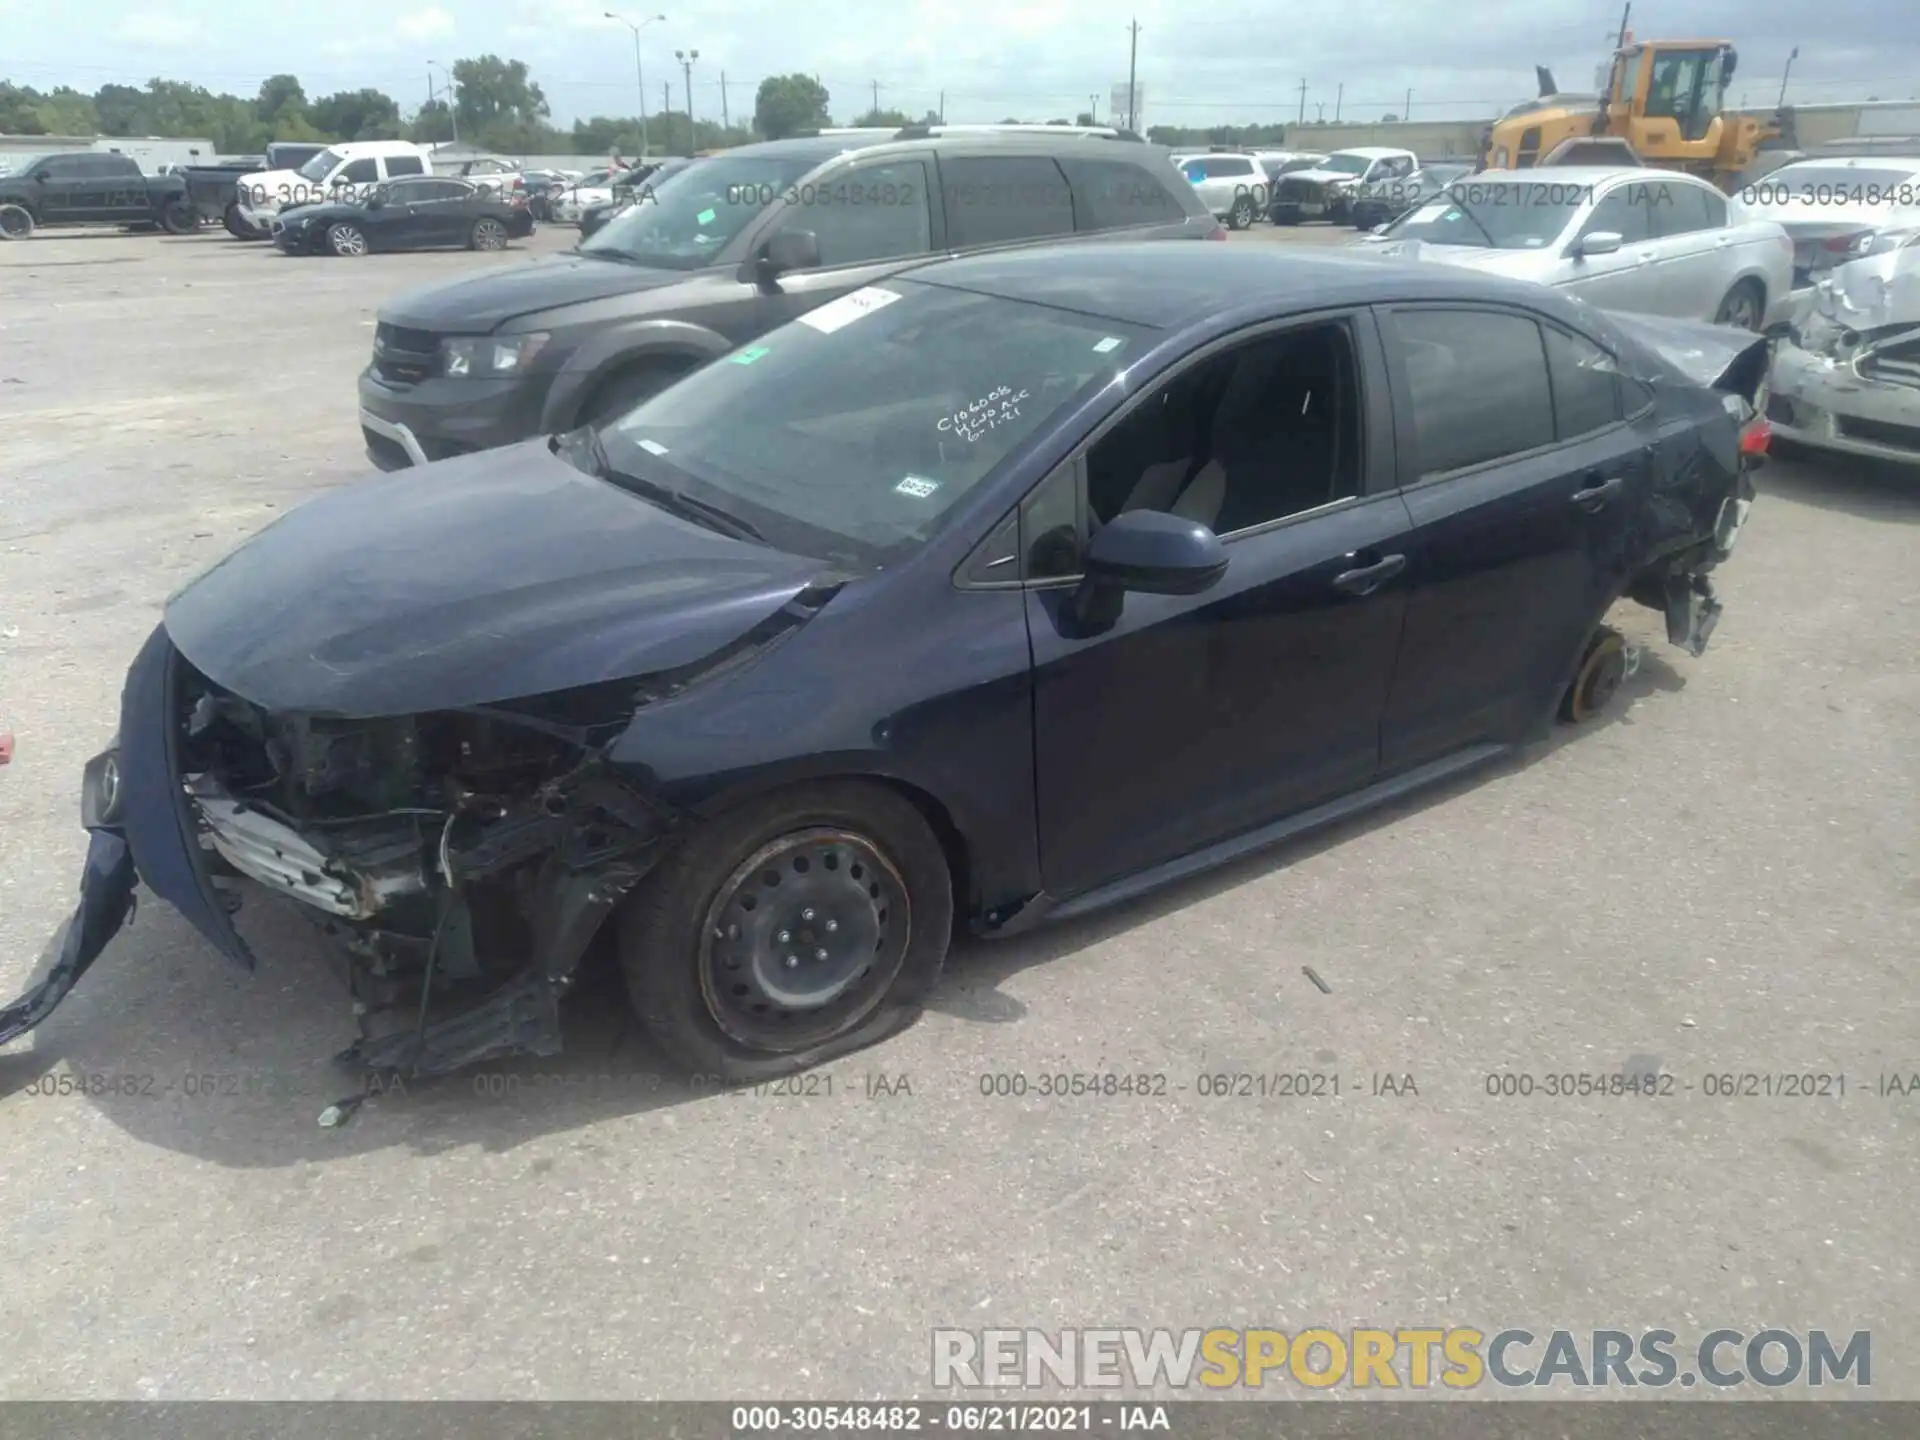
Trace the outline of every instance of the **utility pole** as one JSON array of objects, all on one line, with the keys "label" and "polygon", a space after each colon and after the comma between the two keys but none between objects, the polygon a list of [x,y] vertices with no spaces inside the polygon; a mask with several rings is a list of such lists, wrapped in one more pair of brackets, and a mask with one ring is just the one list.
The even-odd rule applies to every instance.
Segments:
[{"label": "utility pole", "polygon": [[671,119],[670,82],[663,82],[663,103],[662,107],[663,123],[666,128],[666,138],[665,143],[670,154],[673,140],[673,129]]},{"label": "utility pole", "polygon": [[938,113],[941,125],[945,123],[945,93],[943,89],[940,93]]},{"label": "utility pole", "polygon": [[1783,108],[1785,105],[1788,81],[1792,64],[1798,55],[1798,48],[1796,45],[1790,53],[1783,71],[1782,83],[1777,108]]},{"label": "utility pole", "polygon": [[618,13],[609,11],[604,13],[604,18],[612,19],[627,26],[633,32],[637,92],[640,108],[639,120],[641,144],[641,158],[645,158],[649,148],[646,95],[642,65],[639,31],[646,25],[665,20],[664,13],[648,16],[637,22],[627,20]]},{"label": "utility pole", "polygon": [[878,81],[870,81],[872,93],[872,102],[871,113],[877,117],[880,109],[879,98],[880,86]]},{"label": "utility pole", "polygon": [[1412,89],[1408,88],[1406,94],[1402,115],[1402,121],[1409,121],[1410,119]]},{"label": "utility pole", "polygon": [[1298,122],[1304,124],[1304,115],[1308,85],[1304,76],[1299,86],[1300,96]]},{"label": "utility pole", "polygon": [[1336,103],[1335,124],[1339,123],[1343,98],[1344,86],[1344,82],[1340,82],[1337,87],[1336,98]]},{"label": "utility pole", "polygon": [[1130,132],[1138,133],[1136,96],[1137,76],[1137,39],[1141,28],[1136,20],[1129,24],[1130,42],[1129,79],[1127,94],[1127,127]]},{"label": "utility pole", "polygon": [[1324,102],[1316,102],[1316,122],[1324,121]]},{"label": "utility pole", "polygon": [[429,61],[429,75],[431,80],[432,67],[436,65],[446,74],[447,80],[446,94],[452,132],[452,143],[457,145],[459,141],[457,111],[457,94],[454,79],[450,70],[440,62]]},{"label": "utility pole", "polygon": [[721,73],[721,93],[723,116],[723,133],[731,130],[728,100],[728,83],[724,69]]},{"label": "utility pole", "polygon": [[689,126],[689,146],[688,155],[692,156],[697,151],[697,135],[691,101],[691,69],[693,64],[699,57],[699,51],[695,49],[686,51],[675,50],[675,58],[681,63],[683,70],[683,95],[685,99]]}]

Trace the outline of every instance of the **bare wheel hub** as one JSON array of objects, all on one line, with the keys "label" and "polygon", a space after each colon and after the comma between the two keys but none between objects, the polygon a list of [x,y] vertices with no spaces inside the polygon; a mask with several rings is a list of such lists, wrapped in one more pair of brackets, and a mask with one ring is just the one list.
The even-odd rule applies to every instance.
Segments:
[{"label": "bare wheel hub", "polygon": [[910,905],[904,883],[889,860],[865,837],[838,829],[814,828],[783,835],[748,857],[719,888],[705,922],[700,980],[709,1011],[722,1030],[743,1043],[764,1049],[789,1050],[813,1043],[844,1030],[871,1011],[898,971],[910,934]]}]

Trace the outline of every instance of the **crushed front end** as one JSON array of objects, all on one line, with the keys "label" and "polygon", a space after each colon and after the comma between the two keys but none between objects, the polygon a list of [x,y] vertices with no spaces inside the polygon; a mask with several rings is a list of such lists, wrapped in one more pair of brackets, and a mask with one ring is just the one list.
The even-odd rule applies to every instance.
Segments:
[{"label": "crushed front end", "polygon": [[360,720],[267,711],[207,681],[172,645],[158,628],[129,673],[116,745],[87,767],[82,817],[92,835],[79,908],[52,969],[35,990],[0,1012],[0,1042],[27,1031],[56,1006],[130,916],[136,876],[230,958],[250,967],[254,959],[228,918],[261,890],[289,902],[330,938],[361,1034],[343,1058],[374,1070],[430,1075],[506,1054],[552,1055],[560,1050],[559,1005],[602,922],[651,868],[675,818],[606,763],[603,749],[628,723],[644,688],[633,681],[466,710]]},{"label": "crushed front end", "polygon": [[1905,465],[1920,465],[1920,247],[1908,246],[1837,267],[1818,285],[1811,306],[1775,359],[1769,417],[1777,436],[1805,446]]}]

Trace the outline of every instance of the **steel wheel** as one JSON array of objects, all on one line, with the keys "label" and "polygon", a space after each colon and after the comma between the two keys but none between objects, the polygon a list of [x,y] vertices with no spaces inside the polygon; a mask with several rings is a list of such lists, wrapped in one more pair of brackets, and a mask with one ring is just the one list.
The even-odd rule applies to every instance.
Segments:
[{"label": "steel wheel", "polygon": [[1722,302],[1716,319],[1718,323],[1756,332],[1761,328],[1761,298],[1750,284],[1743,282],[1732,290]]},{"label": "steel wheel", "polygon": [[699,968],[701,992],[713,1021],[730,1038],[753,1049],[774,1052],[802,1049],[849,1028],[873,1009],[893,982],[911,941],[911,906],[905,881],[877,844],[863,835],[840,829],[812,828],[785,834],[756,851],[724,880],[706,914]]},{"label": "steel wheel", "polygon": [[347,222],[340,222],[329,227],[326,238],[330,248],[335,255],[346,257],[358,257],[367,254],[368,246],[366,235],[359,227]]},{"label": "steel wheel", "polygon": [[488,251],[499,250],[506,248],[508,238],[506,227],[496,219],[482,217],[475,223],[472,234],[472,249]]}]

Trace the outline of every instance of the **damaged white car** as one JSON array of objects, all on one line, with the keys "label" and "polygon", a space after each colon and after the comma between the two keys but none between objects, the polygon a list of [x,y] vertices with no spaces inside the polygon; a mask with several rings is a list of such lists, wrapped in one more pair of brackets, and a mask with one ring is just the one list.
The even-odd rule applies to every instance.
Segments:
[{"label": "damaged white car", "polygon": [[1879,231],[1865,247],[1871,253],[1834,269],[1816,287],[1811,307],[1775,354],[1767,412],[1776,437],[1794,444],[1908,465],[1920,465],[1920,244],[1920,229]]}]

